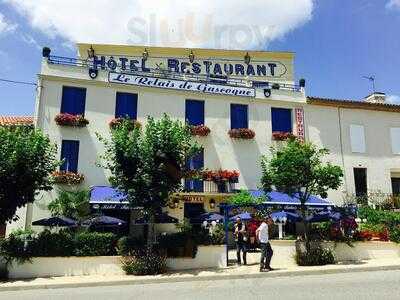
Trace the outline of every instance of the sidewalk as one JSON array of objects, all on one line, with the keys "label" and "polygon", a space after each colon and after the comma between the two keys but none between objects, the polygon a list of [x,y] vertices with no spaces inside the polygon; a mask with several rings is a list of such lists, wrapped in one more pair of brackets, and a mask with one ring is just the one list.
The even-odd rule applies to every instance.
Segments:
[{"label": "sidewalk", "polygon": [[344,264],[322,266],[304,267],[292,266],[274,270],[273,272],[260,273],[258,269],[258,265],[242,266],[233,266],[226,269],[212,270],[196,270],[176,272],[162,275],[152,276],[85,276],[63,277],[41,278],[22,280],[0,283],[0,291],[12,291],[38,289],[70,288],[79,287],[107,286],[164,283],[194,281],[227,280],[269,277],[269,278],[289,276],[298,276],[324,274],[342,273],[385,270],[400,270],[400,259],[397,260],[373,260]]}]

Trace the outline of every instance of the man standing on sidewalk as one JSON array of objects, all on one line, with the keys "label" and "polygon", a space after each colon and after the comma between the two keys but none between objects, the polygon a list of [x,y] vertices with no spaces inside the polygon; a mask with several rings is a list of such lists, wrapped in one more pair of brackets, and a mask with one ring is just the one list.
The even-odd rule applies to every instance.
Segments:
[{"label": "man standing on sidewalk", "polygon": [[247,236],[246,227],[244,223],[242,222],[240,217],[238,217],[234,226],[234,233],[237,250],[237,261],[238,265],[241,265],[241,256],[240,254],[242,251],[243,255],[243,262],[245,266],[247,263],[246,258],[247,246],[246,248],[247,240]]},{"label": "man standing on sidewalk", "polygon": [[269,225],[272,225],[273,223],[272,219],[268,216],[265,216],[262,223],[256,231],[256,235],[260,243],[261,253],[260,268],[260,272],[269,271],[273,270],[270,266],[271,259],[273,254],[273,251],[269,242]]}]

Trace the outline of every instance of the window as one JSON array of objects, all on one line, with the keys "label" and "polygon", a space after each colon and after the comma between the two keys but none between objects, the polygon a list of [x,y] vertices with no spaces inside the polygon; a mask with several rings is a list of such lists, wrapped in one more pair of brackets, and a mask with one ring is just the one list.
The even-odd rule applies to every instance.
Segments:
[{"label": "window", "polygon": [[137,98],[138,98],[137,94],[127,93],[117,92],[116,97],[115,119],[116,118],[123,118],[136,119],[137,117]]},{"label": "window", "polygon": [[204,122],[205,117],[204,112],[204,101],[194,100],[186,100],[185,111],[185,118],[189,125],[197,126],[198,125],[204,125],[205,121]]},{"label": "window", "polygon": [[291,133],[292,131],[292,111],[291,109],[279,108],[271,108],[271,114],[272,132],[287,132]]},{"label": "window", "polygon": [[86,93],[86,89],[84,88],[70,87],[64,86],[62,92],[61,113],[66,113],[74,115],[80,115],[84,116],[85,112]]},{"label": "window", "polygon": [[365,168],[354,168],[354,174],[355,190],[356,196],[359,197],[366,196],[367,194],[367,169]]},{"label": "window", "polygon": [[396,177],[392,177],[391,179],[392,189],[392,194],[395,196],[399,196],[400,194],[400,178]]},{"label": "window", "polygon": [[351,151],[354,153],[365,153],[366,151],[365,136],[364,130],[364,126],[360,125],[356,125],[352,124],[351,126],[350,124],[350,133],[351,147]]},{"label": "window", "polygon": [[392,153],[395,154],[400,154],[400,128],[390,128],[391,141],[392,149]]},{"label": "window", "polygon": [[[200,153],[193,157],[188,160],[186,164],[186,169],[189,170],[199,170],[203,169],[204,165],[204,152],[203,149]],[[193,180],[189,179],[185,179],[185,190],[190,191],[199,192],[203,192],[204,190],[203,181],[197,179]]]},{"label": "window", "polygon": [[60,168],[61,171],[67,171],[75,173],[77,173],[78,169],[78,165],[79,145],[79,141],[68,140],[64,140],[62,141],[61,152],[61,160],[63,160],[63,163]]},{"label": "window", "polygon": [[248,127],[248,107],[247,105],[235,104],[231,104],[231,129],[249,128]]}]

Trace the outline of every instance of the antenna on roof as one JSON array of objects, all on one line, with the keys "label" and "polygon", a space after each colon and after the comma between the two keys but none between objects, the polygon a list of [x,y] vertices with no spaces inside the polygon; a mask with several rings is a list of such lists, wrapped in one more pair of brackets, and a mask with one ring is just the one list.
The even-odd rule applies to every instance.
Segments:
[{"label": "antenna on roof", "polygon": [[377,92],[376,91],[375,86],[375,77],[373,76],[362,76],[363,78],[369,80],[372,84],[373,93]]}]

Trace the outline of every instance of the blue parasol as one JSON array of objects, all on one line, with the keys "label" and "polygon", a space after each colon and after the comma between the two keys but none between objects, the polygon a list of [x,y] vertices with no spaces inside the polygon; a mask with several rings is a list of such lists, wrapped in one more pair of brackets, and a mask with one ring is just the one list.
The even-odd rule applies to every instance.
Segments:
[{"label": "blue parasol", "polygon": [[77,225],[77,221],[73,220],[73,219],[62,216],[57,216],[55,217],[51,217],[38,220],[33,222],[32,225],[37,226],[41,226],[56,227],[54,226],[63,227],[70,227],[75,226]]},{"label": "blue parasol", "polygon": [[238,217],[239,218],[243,221],[247,221],[252,219],[252,217],[250,213],[246,212],[239,214],[234,216],[230,218],[231,221],[235,221]]}]

